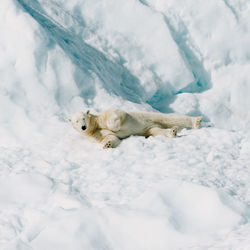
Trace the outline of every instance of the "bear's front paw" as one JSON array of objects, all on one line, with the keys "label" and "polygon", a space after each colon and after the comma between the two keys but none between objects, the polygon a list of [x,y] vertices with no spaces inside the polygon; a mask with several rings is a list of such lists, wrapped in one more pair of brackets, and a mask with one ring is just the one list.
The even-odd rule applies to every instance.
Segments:
[{"label": "bear's front paw", "polygon": [[111,148],[112,148],[112,143],[113,142],[109,141],[105,143],[103,147],[104,149]]}]

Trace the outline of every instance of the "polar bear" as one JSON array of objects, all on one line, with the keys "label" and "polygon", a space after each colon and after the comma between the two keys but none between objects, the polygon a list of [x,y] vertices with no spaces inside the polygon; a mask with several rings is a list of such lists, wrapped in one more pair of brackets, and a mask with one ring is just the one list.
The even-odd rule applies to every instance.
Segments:
[{"label": "polar bear", "polygon": [[80,112],[72,116],[69,120],[74,128],[81,134],[89,138],[92,138],[99,142],[103,145],[103,148],[113,148],[119,145],[121,140],[132,135],[142,136],[146,137],[159,135],[172,138],[176,137],[177,133],[178,127],[190,127],[194,129],[198,129],[202,121],[202,117],[194,117],[172,114],[166,114],[154,112],[127,112],[120,109],[110,109],[95,115],[90,113],[89,110],[86,112]]}]

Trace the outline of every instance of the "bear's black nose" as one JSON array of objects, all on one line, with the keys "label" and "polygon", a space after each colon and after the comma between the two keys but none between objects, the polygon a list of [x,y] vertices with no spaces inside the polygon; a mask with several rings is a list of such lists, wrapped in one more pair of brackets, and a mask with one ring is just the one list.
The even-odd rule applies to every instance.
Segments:
[{"label": "bear's black nose", "polygon": [[86,130],[86,126],[82,126],[82,130]]}]

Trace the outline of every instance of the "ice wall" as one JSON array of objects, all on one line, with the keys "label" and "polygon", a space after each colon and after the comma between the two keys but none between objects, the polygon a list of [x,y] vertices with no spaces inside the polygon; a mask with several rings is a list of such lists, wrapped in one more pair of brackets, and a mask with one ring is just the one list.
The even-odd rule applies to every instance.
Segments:
[{"label": "ice wall", "polygon": [[[28,120],[34,120],[38,110],[45,120],[47,116],[64,117],[77,109],[89,107],[98,110],[114,105],[123,107],[125,102],[130,108],[148,109],[152,107],[163,112],[175,112],[193,115],[201,114],[216,126],[232,129],[247,128],[250,120],[248,108],[250,104],[248,96],[250,92],[249,65],[249,54],[250,4],[246,1],[211,1],[204,6],[204,1],[152,1],[148,0],[138,1],[134,0],[126,1],[108,0],[104,1],[78,0],[69,1],[59,0],[55,1],[41,0],[37,1],[25,0],[3,1],[1,3],[1,38],[0,42],[1,56],[0,62],[1,76],[1,97],[2,121],[12,124],[21,117],[29,129],[33,126]],[[3,109],[7,106],[17,113],[16,119]],[[133,103],[141,103],[139,107]]]},{"label": "ice wall", "polygon": [[[143,2],[148,7],[163,15],[174,39],[179,48],[184,54],[197,80],[197,83],[201,82],[201,94],[195,95],[198,100],[193,100],[194,96],[183,94],[178,95],[176,101],[172,106],[177,112],[180,107],[183,112],[183,108],[180,104],[186,101],[194,105],[216,125],[218,126],[237,129],[249,127],[250,114],[248,108],[250,105],[249,96],[250,82],[249,72],[250,62],[250,49],[249,45],[250,41],[250,5],[249,1],[236,0],[210,1],[204,5],[204,1],[163,1],[162,0],[154,1],[148,0]],[[192,87],[183,92],[196,92],[198,88]]]}]

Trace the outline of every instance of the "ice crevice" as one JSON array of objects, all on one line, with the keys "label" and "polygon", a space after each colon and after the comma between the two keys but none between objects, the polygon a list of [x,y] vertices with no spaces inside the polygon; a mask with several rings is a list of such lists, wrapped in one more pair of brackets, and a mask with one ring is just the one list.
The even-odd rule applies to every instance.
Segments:
[{"label": "ice crevice", "polygon": [[[197,53],[197,48],[192,44],[190,44],[191,39],[187,40],[186,36],[189,36],[187,29],[187,28],[184,23],[180,20],[178,20],[178,22],[181,27],[181,32],[178,32],[171,23],[170,19],[165,15],[164,14],[164,19],[170,31],[184,58],[183,58],[186,62],[188,66],[193,74],[195,81],[191,83],[187,86],[179,91],[178,93],[200,93],[205,91],[211,88],[211,78],[210,73],[206,71],[203,65],[201,54],[199,52]],[[196,50],[196,54],[197,54],[198,54],[200,58],[193,52],[193,50]],[[189,41],[189,46],[187,44]]]},{"label": "ice crevice", "polygon": [[224,4],[229,8],[235,18],[235,19],[238,23],[239,17],[237,11],[236,11],[230,3],[231,2],[227,0],[223,0]]},{"label": "ice crevice", "polygon": [[161,14],[166,24],[166,28],[169,29],[173,39],[178,47],[183,58],[183,60],[191,71],[195,80],[188,85],[181,89],[175,94],[186,93],[198,93],[203,92],[211,88],[211,77],[209,72],[204,68],[202,55],[192,39],[191,35],[189,34],[188,29],[183,21],[177,14],[171,13],[171,9],[167,11],[163,12],[158,10],[153,6],[145,0],[139,2],[156,12]]},{"label": "ice crevice", "polygon": [[107,91],[115,94],[133,102],[141,102],[142,98],[145,94],[143,89],[140,85],[138,79],[129,72],[124,66],[112,61],[99,51],[86,43],[76,35],[59,24],[45,13],[40,5],[38,1],[20,0],[16,0],[23,8],[26,11],[47,31],[52,40],[54,40],[64,51],[71,59],[83,72],[88,73],[92,72],[97,75],[103,84],[103,86]]}]

